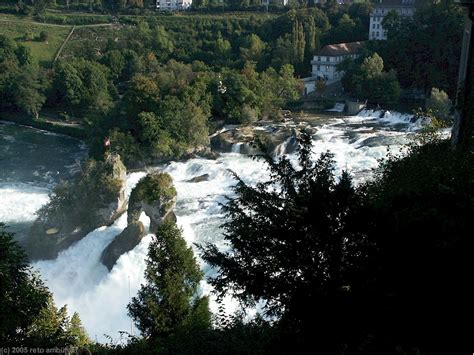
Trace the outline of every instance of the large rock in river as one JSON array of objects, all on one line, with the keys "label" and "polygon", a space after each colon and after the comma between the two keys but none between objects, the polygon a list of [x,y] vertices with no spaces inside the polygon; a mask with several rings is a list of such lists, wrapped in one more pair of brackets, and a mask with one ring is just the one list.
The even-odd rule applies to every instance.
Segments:
[{"label": "large rock in river", "polygon": [[223,131],[212,136],[210,141],[212,149],[219,152],[230,152],[253,155],[262,153],[256,143],[257,140],[261,141],[266,149],[266,153],[276,156],[293,153],[297,146],[296,138],[299,133],[293,126],[284,124],[273,124],[262,127],[258,126],[244,126],[232,127],[227,130]]},{"label": "large rock in river", "polygon": [[171,176],[166,173],[159,172],[155,172],[149,174],[140,180],[136,186],[132,191],[130,198],[128,213],[128,224],[138,219],[142,211],[150,218],[150,232],[154,234],[163,220],[176,220],[172,209],[175,207],[177,195],[172,180]]},{"label": "large rock in river", "polygon": [[135,246],[139,244],[145,233],[143,224],[139,221],[134,221],[127,226],[104,250],[101,257],[101,261],[110,271],[113,267],[120,256],[125,253],[135,248]]},{"label": "large rock in river", "polygon": [[110,271],[119,257],[139,244],[144,235],[143,226],[139,219],[143,211],[150,219],[150,232],[155,233],[162,222],[168,220],[176,222],[176,217],[173,211],[176,203],[176,191],[173,185],[171,176],[165,173],[157,172],[149,174],[140,180],[131,193],[128,206],[127,220],[128,226],[103,252],[101,258],[102,262]]},{"label": "large rock in river", "polygon": [[37,212],[38,216],[31,229],[25,244],[26,250],[31,259],[54,259],[59,252],[67,248],[98,227],[111,224],[125,211],[127,203],[125,193],[125,184],[126,169],[118,154],[110,154],[102,161],[89,160],[83,164],[81,171],[73,181],[60,184],[54,189],[50,201]]}]

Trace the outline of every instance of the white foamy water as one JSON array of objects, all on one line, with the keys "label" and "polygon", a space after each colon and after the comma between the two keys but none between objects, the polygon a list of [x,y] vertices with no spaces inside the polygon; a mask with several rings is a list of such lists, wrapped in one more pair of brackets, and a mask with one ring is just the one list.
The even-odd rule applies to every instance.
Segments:
[{"label": "white foamy water", "polygon": [[[78,312],[89,334],[93,339],[104,340],[104,334],[108,334],[114,337],[118,336],[117,331],[132,331],[130,319],[126,315],[126,307],[129,302],[129,295],[136,295],[140,285],[144,281],[145,257],[152,236],[147,235],[136,248],[121,256],[110,273],[100,261],[101,253],[127,225],[127,216],[125,212],[111,227],[101,227],[88,234],[85,238],[61,253],[55,260],[41,261],[36,262],[32,265],[40,271],[42,278],[53,293],[57,305],[67,304],[70,312]],[[130,194],[131,190],[145,173],[132,173],[127,178],[127,193]],[[149,219],[142,214],[141,219],[147,229],[149,226]]]},{"label": "white foamy water", "polygon": [[[103,250],[126,226],[126,213],[110,227],[102,227],[88,234],[85,238],[61,253],[56,260],[38,262],[34,264],[53,293],[58,305],[67,304],[70,312],[78,311],[90,336],[101,341],[105,340],[103,334],[108,334],[117,340],[119,331],[130,331],[130,320],[126,313],[129,295],[135,296],[142,282],[148,245],[151,239],[150,234],[133,250],[121,256],[111,273],[99,261]],[[173,162],[162,168],[172,176],[178,195],[175,211],[186,241],[196,249],[194,244],[213,243],[223,249],[228,248],[222,238],[222,232],[219,227],[225,220],[219,205],[226,202],[225,195],[232,195],[231,187],[236,183],[229,170],[235,171],[246,183],[254,184],[267,179],[268,173],[263,163],[234,152],[222,155],[219,159],[213,160],[196,158],[183,162]],[[419,123],[411,123],[412,116],[386,112],[381,119],[382,112],[364,111],[358,116],[331,119],[315,125],[319,128],[313,137],[313,152],[315,158],[328,149],[335,155],[337,173],[344,169],[349,170],[358,182],[369,178],[373,168],[377,167],[379,159],[386,155],[388,145],[392,152],[397,152],[407,142]],[[34,218],[33,213],[41,204],[47,201],[47,190],[38,190],[22,185],[11,190],[0,185],[0,216],[20,220]],[[127,194],[145,173],[132,173],[127,176]],[[191,178],[204,174],[209,174],[209,180],[196,183],[188,182]],[[206,266],[196,253],[205,275],[214,275],[215,271]],[[237,303],[228,297],[224,302],[229,311],[236,309]],[[211,288],[204,280],[200,286],[202,294],[210,294]],[[212,295],[211,310],[217,311],[217,305]],[[11,203],[3,203],[5,195]],[[282,143],[281,152],[287,144]]]},{"label": "white foamy water", "polygon": [[43,205],[49,201],[48,195],[50,190],[45,187],[40,187],[32,185],[20,183],[14,184],[0,184],[0,221],[1,221],[8,225],[15,223],[33,221],[35,218],[35,212]]}]

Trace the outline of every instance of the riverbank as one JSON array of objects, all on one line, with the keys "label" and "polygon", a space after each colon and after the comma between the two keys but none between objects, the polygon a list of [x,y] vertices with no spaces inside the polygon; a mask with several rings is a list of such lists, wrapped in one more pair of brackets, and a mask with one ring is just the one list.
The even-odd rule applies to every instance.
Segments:
[{"label": "riverbank", "polygon": [[19,114],[2,112],[0,115],[0,120],[3,121],[10,122],[34,128],[45,130],[51,132],[65,135],[82,140],[86,138],[86,132],[85,128],[81,125],[77,123],[69,123],[40,117],[39,119],[35,119],[28,117],[23,113]]}]

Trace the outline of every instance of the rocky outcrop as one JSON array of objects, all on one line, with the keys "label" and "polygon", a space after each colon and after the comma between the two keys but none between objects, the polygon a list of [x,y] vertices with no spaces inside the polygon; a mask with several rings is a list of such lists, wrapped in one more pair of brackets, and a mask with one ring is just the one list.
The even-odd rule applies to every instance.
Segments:
[{"label": "rocky outcrop", "polygon": [[156,233],[158,229],[159,225],[165,221],[171,221],[176,222],[176,216],[172,210],[176,203],[176,199],[174,199],[169,207],[163,208],[163,205],[159,203],[153,204],[147,204],[145,201],[143,204],[143,210],[150,219],[150,233]]},{"label": "rocky outcrop", "polygon": [[141,179],[132,191],[129,204],[127,221],[129,224],[139,219],[141,212],[144,212],[150,219],[150,232],[155,233],[157,228],[163,220],[175,220],[173,209],[176,203],[176,191],[172,182],[172,178],[167,173],[155,172],[148,175]]},{"label": "rocky outcrop", "polygon": [[125,211],[127,203],[125,192],[125,180],[126,170],[118,154],[109,154],[104,161],[89,160],[83,164],[81,172],[73,181],[61,184],[55,188],[49,203],[44,206],[37,212],[38,217],[31,228],[25,244],[25,249],[31,259],[54,259],[59,252],[67,248],[98,227],[111,224]]},{"label": "rocky outcrop", "polygon": [[[150,233],[156,233],[157,227],[161,224],[163,220],[174,219],[173,209],[176,203],[177,194],[173,184],[171,176],[166,173],[156,172],[148,175],[141,179],[133,191],[134,209],[136,209],[139,201],[140,207],[140,214],[142,210],[150,219]],[[136,218],[138,212],[134,211],[133,218]]]},{"label": "rocky outcrop", "polygon": [[110,271],[113,267],[120,256],[125,253],[135,248],[136,245],[138,245],[145,234],[144,225],[139,221],[134,221],[127,226],[104,250],[101,257],[101,261]]},{"label": "rocky outcrop", "polygon": [[266,148],[267,153],[277,156],[284,154],[289,154],[294,152],[297,146],[296,139],[297,133],[297,129],[291,125],[280,124],[268,125],[264,127],[233,127],[220,133],[214,135],[211,139],[211,148],[220,152],[231,152],[250,155],[251,154],[258,154],[261,152],[255,143],[258,139],[263,143]]},{"label": "rocky outcrop", "polygon": [[131,193],[129,200],[127,221],[128,225],[126,229],[103,251],[101,258],[102,262],[110,271],[119,257],[139,244],[144,235],[143,225],[139,220],[141,213],[144,212],[150,219],[150,232],[155,234],[160,224],[164,221],[172,221],[176,222],[176,217],[173,211],[176,203],[176,191],[174,188],[171,177],[165,173],[158,172],[149,174],[140,180]]}]

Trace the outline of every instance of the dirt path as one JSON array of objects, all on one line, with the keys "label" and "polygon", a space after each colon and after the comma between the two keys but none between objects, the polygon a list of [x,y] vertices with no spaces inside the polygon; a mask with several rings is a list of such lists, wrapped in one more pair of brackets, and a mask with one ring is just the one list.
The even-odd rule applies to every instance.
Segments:
[{"label": "dirt path", "polygon": [[70,32],[58,50],[58,51],[52,63],[54,64],[58,59],[63,49],[73,34],[76,27],[77,26],[73,26]]}]

